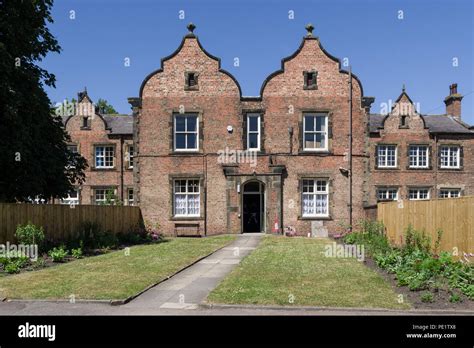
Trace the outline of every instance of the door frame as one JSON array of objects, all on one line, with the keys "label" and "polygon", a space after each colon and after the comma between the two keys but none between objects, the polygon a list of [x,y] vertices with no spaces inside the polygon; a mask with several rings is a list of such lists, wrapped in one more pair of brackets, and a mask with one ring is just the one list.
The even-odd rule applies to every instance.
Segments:
[{"label": "door frame", "polygon": [[[255,179],[251,179],[241,184],[240,210],[241,212],[241,234],[246,233],[266,233],[266,207],[267,203],[266,194],[266,185],[262,181]],[[251,195],[259,195],[260,197],[261,214],[260,221],[260,232],[244,232],[244,213],[243,209],[244,201],[244,194]],[[255,182],[259,184],[259,192],[251,192],[245,193],[245,186],[249,183],[253,183],[251,182]],[[263,199],[263,204],[261,203]]]}]

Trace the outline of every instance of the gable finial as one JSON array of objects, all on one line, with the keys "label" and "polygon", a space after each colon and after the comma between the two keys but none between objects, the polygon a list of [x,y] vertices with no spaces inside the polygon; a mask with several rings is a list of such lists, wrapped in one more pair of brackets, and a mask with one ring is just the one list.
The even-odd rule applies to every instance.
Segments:
[{"label": "gable finial", "polygon": [[190,34],[193,34],[193,32],[196,27],[192,22],[187,25],[187,29],[188,29]]},{"label": "gable finial", "polygon": [[305,30],[306,29],[308,33],[307,32],[307,37],[312,37],[313,35],[312,33],[314,29],[314,26],[310,23],[309,23],[305,26]]},{"label": "gable finial", "polygon": [[402,88],[402,92],[404,93],[406,89],[405,87],[405,83],[403,83]]}]

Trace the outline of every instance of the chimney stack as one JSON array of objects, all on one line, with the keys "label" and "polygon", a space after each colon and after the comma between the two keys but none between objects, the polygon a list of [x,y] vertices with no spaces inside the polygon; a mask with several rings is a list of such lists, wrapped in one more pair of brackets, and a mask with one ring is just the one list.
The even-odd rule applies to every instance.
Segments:
[{"label": "chimney stack", "polygon": [[459,120],[461,120],[461,101],[463,97],[462,95],[458,94],[457,89],[457,83],[454,83],[449,86],[450,90],[450,94],[445,98],[444,102],[446,105],[446,114],[454,117],[458,119]]}]

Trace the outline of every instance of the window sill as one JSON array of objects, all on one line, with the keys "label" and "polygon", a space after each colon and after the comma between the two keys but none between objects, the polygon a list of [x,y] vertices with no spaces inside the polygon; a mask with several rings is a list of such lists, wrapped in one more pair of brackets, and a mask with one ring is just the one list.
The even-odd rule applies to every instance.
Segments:
[{"label": "window sill", "polygon": [[452,171],[456,172],[461,171],[464,169],[460,167],[457,168],[455,167],[450,168],[452,167],[439,167],[439,170],[442,171]]},{"label": "window sill", "polygon": [[204,217],[200,216],[173,216],[169,218],[171,219],[169,220],[174,221],[187,221],[191,222],[196,221],[200,221],[204,220]]},{"label": "window sill", "polygon": [[300,150],[298,153],[298,155],[307,155],[316,156],[320,155],[321,156],[325,156],[332,155],[332,152],[328,150]]},{"label": "window sill", "polygon": [[324,220],[328,221],[329,220],[333,220],[331,216],[329,215],[327,216],[298,216],[298,220],[307,221],[315,221]]},{"label": "window sill", "polygon": [[407,167],[407,170],[416,170],[414,171],[421,170],[431,170],[434,168],[430,167]]},{"label": "window sill", "polygon": [[116,167],[108,168],[99,168],[93,167],[92,166],[91,171],[105,171],[103,172],[110,171],[116,171],[117,169]]},{"label": "window sill", "polygon": [[392,170],[396,171],[400,170],[400,167],[375,167],[375,170],[388,171]]},{"label": "window sill", "polygon": [[197,149],[195,150],[172,150],[170,153],[170,154],[175,155],[192,155],[201,154],[202,152],[201,150]]}]

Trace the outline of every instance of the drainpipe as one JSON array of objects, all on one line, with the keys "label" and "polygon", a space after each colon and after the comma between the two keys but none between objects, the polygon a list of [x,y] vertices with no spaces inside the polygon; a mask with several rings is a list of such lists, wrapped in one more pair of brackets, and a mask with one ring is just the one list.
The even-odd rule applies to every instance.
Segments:
[{"label": "drainpipe", "polygon": [[284,204],[283,195],[283,173],[281,173],[280,176],[280,226],[281,234],[284,235],[283,216],[283,208]]},{"label": "drainpipe", "polygon": [[352,178],[352,146],[353,138],[352,115],[352,71],[349,65],[349,159],[348,157],[349,163],[349,231],[352,232],[352,227],[353,223],[352,218],[353,207]]},{"label": "drainpipe", "polygon": [[207,155],[206,153],[203,157],[204,163],[204,235],[207,236]]},{"label": "drainpipe", "polygon": [[120,135],[120,154],[121,158],[120,162],[121,166],[120,171],[120,191],[121,191],[120,195],[120,199],[123,203],[124,201],[123,197],[124,185],[124,156],[123,152],[124,142],[123,135]]}]

